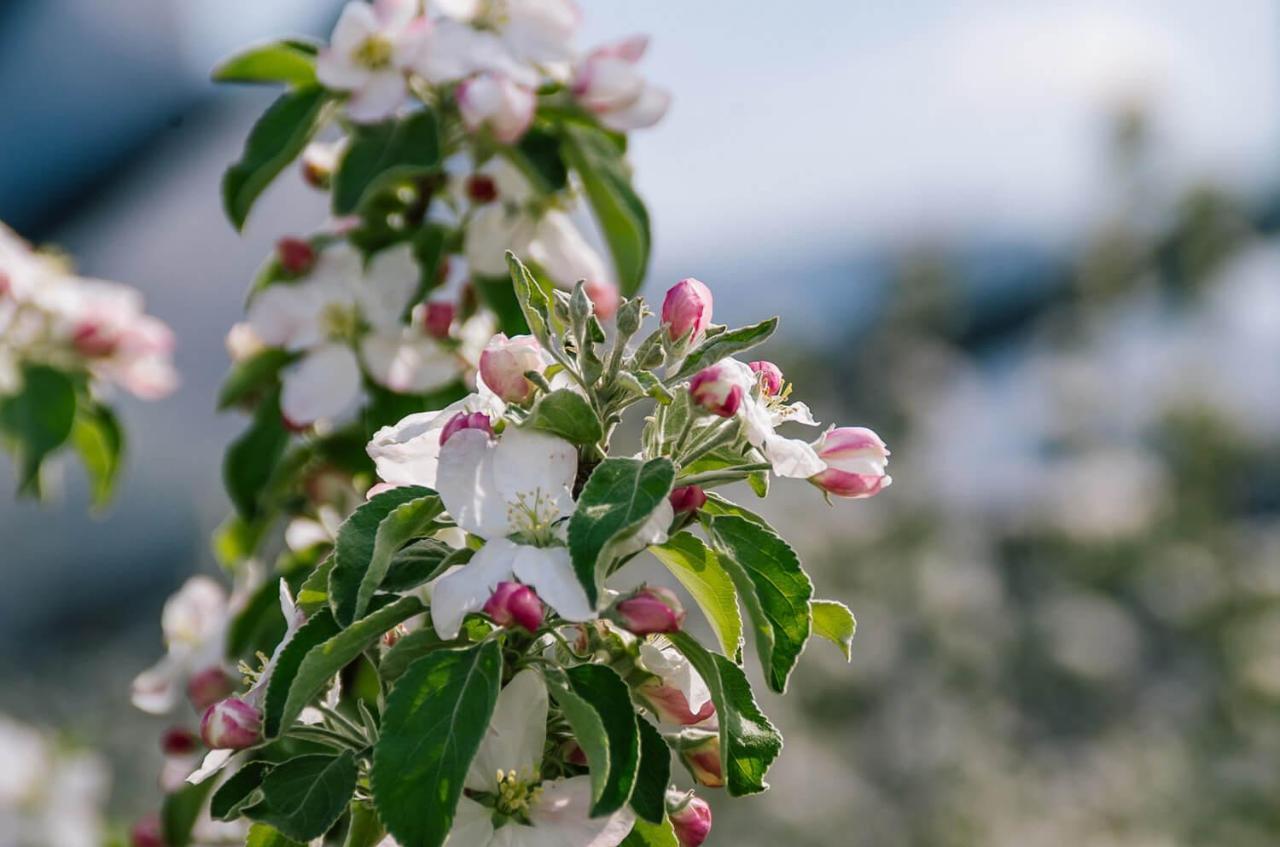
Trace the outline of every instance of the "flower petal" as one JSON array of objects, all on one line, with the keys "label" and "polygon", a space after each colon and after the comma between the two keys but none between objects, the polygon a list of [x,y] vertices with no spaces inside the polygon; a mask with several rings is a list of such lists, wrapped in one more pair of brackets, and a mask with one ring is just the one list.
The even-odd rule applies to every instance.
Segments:
[{"label": "flower petal", "polygon": [[826,469],[827,465],[817,454],[813,447],[803,440],[787,438],[776,434],[770,433],[759,447],[761,451],[770,463],[776,475],[789,478],[806,479]]},{"label": "flower petal", "polygon": [[347,112],[351,119],[360,123],[372,123],[380,121],[393,114],[406,97],[408,90],[406,80],[399,70],[391,69],[376,73],[360,88],[353,92],[347,103]]},{"label": "flower petal", "polygon": [[185,674],[184,669],[172,656],[166,656],[150,668],[138,674],[132,683],[131,701],[135,707],[150,714],[159,715],[165,714],[172,710],[178,701],[180,684]]},{"label": "flower petal", "polygon": [[522,831],[521,847],[564,847],[569,844],[578,847],[615,847],[627,837],[636,821],[630,808],[625,808],[608,817],[590,818],[589,813],[591,802],[590,777],[585,775],[567,779],[544,782],[540,796],[530,811],[530,819],[534,825]]},{"label": "flower petal", "polygon": [[355,355],[348,347],[330,344],[315,349],[299,362],[284,371],[282,378],[281,409],[284,416],[290,423],[299,426],[307,425],[321,419],[335,416],[347,409],[359,394],[361,374]]},{"label": "flower petal", "polygon": [[361,355],[370,376],[381,385],[399,393],[424,393],[442,388],[457,380],[461,370],[458,359],[435,340],[411,329],[403,331],[386,331],[369,335],[361,343]]},{"label": "flower petal", "polygon": [[569,551],[564,547],[538,548],[519,544],[517,548],[513,569],[515,576],[525,583],[533,587],[541,599],[553,608],[560,616],[569,621],[578,622],[591,620],[595,614],[574,569]]},{"label": "flower petal", "polygon": [[481,609],[498,583],[511,578],[516,546],[504,538],[497,538],[480,549],[467,564],[435,581],[431,588],[430,612],[434,629],[440,638],[448,640],[456,637],[467,614]]},{"label": "flower petal", "polygon": [[447,510],[459,527],[489,540],[503,538],[514,531],[509,510],[510,500],[503,496],[495,479],[495,458],[496,446],[487,433],[480,430],[466,429],[456,433],[440,448],[436,487]]},{"label": "flower petal", "polygon": [[548,710],[548,694],[541,676],[537,671],[525,669],[515,675],[499,694],[488,729],[467,776],[466,787],[481,791],[497,791],[495,772],[514,770],[524,778],[539,775],[546,737],[546,725]]},{"label": "flower petal", "polygon": [[446,843],[446,847],[491,847],[494,834],[492,810],[464,796],[460,798]]},{"label": "flower petal", "polygon": [[665,114],[670,107],[671,99],[670,93],[664,89],[647,84],[639,97],[625,108],[611,111],[601,115],[601,122],[610,128],[622,132],[650,127],[657,123]]},{"label": "flower petal", "polygon": [[553,281],[565,288],[570,288],[579,280],[612,281],[612,275],[602,257],[589,243],[568,215],[558,210],[547,211],[539,220],[532,239],[527,246],[527,257],[543,268]]},{"label": "flower petal", "polygon": [[420,270],[413,257],[411,245],[403,244],[377,252],[371,259],[363,276],[362,284],[355,289],[355,297],[366,320],[376,328],[398,327],[411,298],[416,292],[420,283]]},{"label": "flower petal", "polygon": [[539,500],[540,512],[552,506],[558,518],[573,512],[572,486],[577,475],[577,450],[569,441],[533,430],[509,427],[498,441],[493,456],[493,479],[501,496],[507,504],[517,503],[523,497],[528,503]]},{"label": "flower petal", "polygon": [[489,392],[469,395],[440,411],[424,412],[408,416],[392,426],[384,427],[376,433],[366,450],[374,461],[379,477],[387,483],[395,485],[415,484],[436,488],[440,432],[448,421],[459,412],[484,412],[494,418],[501,416],[505,405]]}]

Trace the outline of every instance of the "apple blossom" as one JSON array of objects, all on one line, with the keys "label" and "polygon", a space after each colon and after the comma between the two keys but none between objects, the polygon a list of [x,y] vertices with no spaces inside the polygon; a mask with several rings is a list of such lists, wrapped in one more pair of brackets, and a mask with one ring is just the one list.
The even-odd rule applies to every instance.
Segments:
[{"label": "apple blossom", "polygon": [[205,712],[201,721],[201,738],[211,750],[236,750],[251,747],[260,742],[262,729],[262,714],[258,708],[239,698],[228,698],[212,705]]},{"label": "apple blossom", "polygon": [[536,593],[527,586],[512,581],[503,581],[496,586],[493,593],[483,608],[484,612],[498,624],[505,627],[518,626],[532,633],[537,631],[544,619],[544,608]]},{"label": "apple blossom", "polygon": [[882,439],[873,431],[864,427],[840,427],[830,429],[822,435],[817,445],[818,456],[827,464],[826,469],[810,477],[810,481],[827,493],[840,497],[855,499],[871,497],[892,483],[892,479],[885,470],[890,453]]},{"label": "apple blossom", "polygon": [[675,649],[646,641],[639,645],[639,667],[651,675],[636,687],[636,694],[663,724],[675,726],[690,726],[709,722],[716,715],[710,689],[688,660]]},{"label": "apple blossom", "polygon": [[524,375],[531,371],[541,373],[546,367],[541,346],[533,336],[525,335],[509,338],[500,332],[491,339],[480,356],[479,368],[481,377],[485,383],[499,398],[508,403],[525,403],[533,394],[536,386]]},{"label": "apple blossom", "polygon": [[747,390],[731,367],[722,362],[708,367],[694,375],[689,384],[689,392],[694,402],[704,410],[722,417],[732,417],[737,414]]},{"label": "apple blossom", "polygon": [[483,412],[458,412],[445,425],[440,434],[440,444],[444,445],[455,433],[468,429],[480,430],[489,435],[493,434],[492,424],[489,416]]},{"label": "apple blossom", "polygon": [[[190,578],[165,604],[161,621],[168,653],[161,661],[134,679],[132,700],[136,707],[154,714],[162,714],[171,710],[176,704],[179,693],[202,674],[212,673],[225,679],[223,667],[223,641],[228,623],[229,605],[226,593],[218,583],[204,575]],[[202,692],[206,689],[202,684],[196,690]]]},{"label": "apple blossom", "polygon": [[511,75],[523,84],[535,85],[539,68],[555,79],[566,77],[573,52],[570,42],[580,22],[580,13],[571,0],[504,0],[494,3],[477,0],[438,0],[433,6],[445,16],[437,21],[421,46],[414,68],[425,78],[434,82],[454,81],[477,72],[496,71]]},{"label": "apple blossom", "polygon": [[711,321],[713,308],[713,299],[710,289],[702,282],[694,278],[684,278],[669,289],[664,298],[661,313],[661,319],[672,342],[678,342],[685,338],[691,347],[700,342]]},{"label": "apple blossom", "polygon": [[585,108],[595,114],[605,126],[618,131],[624,131],[652,126],[660,120],[670,106],[670,94],[664,90],[648,84],[634,68],[648,47],[648,37],[634,36],[592,51],[577,67],[572,85],[572,94]]},{"label": "apple blossom", "polygon": [[465,126],[472,133],[486,127],[500,143],[513,144],[526,132],[532,122],[536,105],[536,93],[502,75],[488,72],[467,79],[458,86],[456,93],[459,110]]},{"label": "apple blossom", "polygon": [[501,417],[506,405],[486,388],[480,393],[470,395],[442,410],[411,415],[392,425],[378,430],[366,449],[382,482],[390,486],[418,484],[433,486],[436,479],[443,432],[446,426],[460,413],[483,413],[491,419]]},{"label": "apple blossom", "polygon": [[612,610],[612,618],[631,633],[640,636],[678,631],[682,627],[686,614],[677,595],[672,591],[662,586],[644,586],[615,603]]},{"label": "apple blossom", "polygon": [[196,710],[202,711],[213,703],[230,695],[234,690],[235,683],[231,675],[220,666],[211,666],[192,674],[187,683],[186,692],[189,701]]},{"label": "apple blossom", "polygon": [[347,113],[356,122],[375,122],[390,116],[404,100],[408,92],[405,74],[421,46],[429,25],[426,19],[418,17],[418,0],[375,0],[371,3],[354,0],[345,6],[331,36],[331,44],[320,51],[316,59],[316,75],[320,82],[331,89],[348,92]]},{"label": "apple blossom", "polygon": [[748,362],[748,366],[758,377],[762,392],[766,397],[774,397],[782,392],[784,385],[784,379],[781,371],[776,364],[763,360]]},{"label": "apple blossom", "polygon": [[684,514],[696,512],[704,506],[707,501],[707,495],[701,487],[694,485],[680,487],[673,490],[669,496],[669,501],[676,514]]},{"label": "apple blossom", "polygon": [[671,790],[667,795],[668,816],[680,847],[700,847],[709,835],[712,827],[712,815],[710,807],[704,800],[692,794]]}]

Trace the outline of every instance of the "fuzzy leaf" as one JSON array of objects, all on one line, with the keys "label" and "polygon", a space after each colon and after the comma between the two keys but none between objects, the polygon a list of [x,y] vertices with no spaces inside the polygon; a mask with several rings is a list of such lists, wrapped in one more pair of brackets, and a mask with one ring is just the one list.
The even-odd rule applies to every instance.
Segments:
[{"label": "fuzzy leaf", "polygon": [[659,559],[693,597],[714,631],[724,654],[732,659],[740,654],[742,640],[742,623],[737,602],[737,593],[730,575],[721,564],[717,555],[698,538],[690,533],[682,532],[670,538],[666,544],[651,547],[650,551]]},{"label": "fuzzy leaf", "polygon": [[210,815],[215,819],[225,821],[233,820],[239,817],[244,807],[255,804],[261,800],[262,795],[260,790],[263,779],[272,767],[270,763],[262,761],[253,761],[246,764],[223,782],[213,794],[210,804]]},{"label": "fuzzy leaf", "polygon": [[726,331],[708,339],[688,354],[676,373],[666,381],[670,384],[688,378],[699,371],[728,357],[737,355],[766,341],[777,328],[778,318],[774,317],[753,325]]},{"label": "fuzzy leaf", "polygon": [[546,676],[550,692],[560,706],[587,758],[590,768],[593,802],[591,813],[592,817],[610,814],[626,805],[635,787],[641,755],[638,722],[627,686],[614,670],[604,665],[586,664],[569,668],[561,672],[549,671]]},{"label": "fuzzy leaf", "polygon": [[568,389],[559,389],[546,394],[538,402],[524,425],[557,436],[577,445],[594,445],[603,438],[603,428],[598,417],[587,400],[577,393]]},{"label": "fuzzy leaf", "polygon": [[264,778],[261,787],[263,798],[260,802],[244,810],[245,817],[268,824],[289,838],[304,842],[321,837],[329,830],[346,809],[355,790],[358,772],[353,752],[347,750],[336,756],[322,754],[301,756],[289,760],[273,768]]},{"label": "fuzzy leaf", "polygon": [[323,608],[298,628],[277,658],[273,673],[267,687],[263,708],[263,725],[265,738],[275,738],[289,727],[282,720],[294,678],[299,668],[311,650],[338,634],[340,629],[329,610]]},{"label": "fuzzy leaf", "polygon": [[645,719],[637,717],[637,724],[640,731],[641,757],[637,780],[631,799],[631,806],[640,818],[654,824],[661,824],[665,816],[665,793],[670,780],[671,751],[660,732]]}]

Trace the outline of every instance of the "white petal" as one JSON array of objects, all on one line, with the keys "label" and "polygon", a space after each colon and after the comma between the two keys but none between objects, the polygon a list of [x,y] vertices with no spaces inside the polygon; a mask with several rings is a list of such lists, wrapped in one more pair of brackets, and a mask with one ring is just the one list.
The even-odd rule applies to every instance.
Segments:
[{"label": "white petal", "polygon": [[826,469],[826,464],[809,444],[802,440],[788,438],[771,433],[764,440],[760,448],[778,476],[791,478],[806,479]]},{"label": "white petal", "polygon": [[634,815],[628,807],[608,817],[590,818],[591,794],[590,777],[585,775],[543,783],[539,799],[530,812],[530,819],[535,826],[522,830],[519,843],[524,847],[614,847],[625,839],[634,825]]},{"label": "white petal", "polygon": [[327,88],[338,91],[350,91],[360,89],[368,83],[372,75],[370,70],[354,62],[348,54],[331,47],[321,49],[316,58],[316,74],[319,81]]},{"label": "white petal", "polygon": [[668,531],[674,519],[674,510],[669,500],[664,498],[639,528],[630,535],[613,545],[612,555],[621,558],[640,551],[652,545],[665,543],[668,539]]},{"label": "white petal", "polygon": [[455,638],[466,615],[481,609],[498,583],[511,578],[516,546],[502,537],[488,543],[478,551],[467,564],[435,581],[431,588],[431,616],[434,629],[441,638],[447,640]]},{"label": "white petal", "polygon": [[246,322],[260,341],[269,346],[297,350],[312,346],[320,341],[322,334],[320,322],[322,312],[326,304],[321,291],[307,280],[296,283],[281,283],[270,286],[255,295],[248,306]]},{"label": "white petal", "polygon": [[541,675],[532,669],[525,669],[515,675],[498,697],[488,729],[468,773],[465,787],[482,791],[496,791],[496,772],[514,770],[525,778],[539,775],[545,741],[548,709],[548,694]]},{"label": "white petal", "polygon": [[509,213],[503,203],[494,203],[481,207],[474,215],[465,235],[465,255],[473,273],[482,276],[505,276],[508,272],[505,260],[505,251],[510,250],[519,256],[532,258],[530,241],[537,225],[528,215],[521,213]]},{"label": "white petal", "polygon": [[601,115],[601,122],[610,128],[623,132],[653,126],[664,116],[670,106],[671,96],[666,90],[652,85],[647,85],[639,97],[625,108],[611,111]]},{"label": "white petal", "polygon": [[461,366],[456,356],[433,339],[412,329],[377,333],[366,337],[361,343],[362,358],[371,377],[381,385],[399,393],[423,393],[440,389],[454,382],[460,376]]},{"label": "white petal", "polygon": [[347,103],[347,112],[351,119],[360,123],[372,123],[380,121],[392,115],[404,100],[408,90],[406,80],[399,70],[391,69],[376,73],[360,88],[352,93]]},{"label": "white petal", "polygon": [[334,343],[315,349],[299,362],[289,367],[282,375],[281,409],[283,414],[292,424],[300,426],[340,414],[355,400],[359,392],[361,375],[355,355],[349,348]]},{"label": "white petal", "polygon": [[178,700],[180,684],[185,676],[184,669],[172,656],[166,656],[155,665],[137,675],[132,683],[131,701],[135,707],[150,714],[161,715],[172,711]]},{"label": "white petal", "polygon": [[359,0],[353,0],[345,5],[330,37],[330,44],[333,49],[344,54],[349,54],[359,48],[368,37],[380,29],[377,17],[372,6]]},{"label": "white petal", "polygon": [[665,683],[678,689],[688,702],[691,712],[697,714],[712,697],[707,685],[688,660],[673,647],[659,647],[651,642],[642,642],[639,648],[641,666],[650,672],[662,678]]},{"label": "white petal", "polygon": [[393,425],[380,429],[367,447],[367,452],[374,461],[379,477],[387,483],[397,485],[414,484],[435,488],[440,448],[439,439],[441,430],[452,417],[460,412],[484,412],[494,418],[501,416],[506,406],[491,393],[471,394],[441,410],[410,415]]},{"label": "white petal", "polygon": [[[445,842],[446,847],[490,847],[495,832],[492,823],[493,814],[492,810],[464,796],[460,798],[448,836]],[[386,846],[394,847],[394,842]]]},{"label": "white petal", "polygon": [[580,20],[579,10],[573,0],[509,0],[506,4],[507,24],[502,37],[517,57],[536,63],[558,62],[572,58],[572,40]]},{"label": "white petal", "polygon": [[191,784],[199,784],[220,770],[234,754],[234,750],[211,750],[205,757],[200,767],[188,777],[186,781]]},{"label": "white petal", "polygon": [[484,431],[468,429],[455,433],[440,450],[436,481],[436,487],[448,512],[459,526],[468,531],[487,539],[503,538],[514,531],[509,510],[510,500],[502,495],[495,477],[495,454],[497,445]]},{"label": "white petal", "polygon": [[533,238],[527,246],[527,257],[541,266],[556,283],[563,287],[571,287],[579,280],[612,281],[612,275],[600,254],[590,245],[569,216],[559,210],[551,210],[544,214],[538,222]]},{"label": "white petal", "polygon": [[595,614],[574,569],[570,553],[566,547],[554,547],[542,548],[520,545],[517,549],[513,571],[520,581],[532,586],[541,599],[568,621],[579,622],[591,620]]},{"label": "white petal", "polygon": [[398,327],[411,298],[420,285],[420,270],[413,257],[411,245],[403,244],[379,252],[372,258],[355,293],[356,299],[365,318],[376,328]]},{"label": "white petal", "polygon": [[493,457],[494,469],[493,479],[502,498],[511,505],[523,498],[531,504],[537,498],[541,507],[554,506],[558,516],[566,516],[573,511],[572,487],[577,473],[577,449],[566,440],[536,431],[512,427],[507,429],[498,441]]},{"label": "white petal", "polygon": [[790,422],[811,426],[818,426],[819,424],[813,416],[807,404],[800,401],[786,406],[782,406],[776,413],[777,423]]}]

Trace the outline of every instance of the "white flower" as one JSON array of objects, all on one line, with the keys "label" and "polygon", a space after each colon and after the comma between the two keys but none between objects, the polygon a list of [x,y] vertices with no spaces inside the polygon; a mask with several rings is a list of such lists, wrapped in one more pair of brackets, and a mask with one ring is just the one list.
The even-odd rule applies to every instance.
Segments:
[{"label": "white flower", "polygon": [[331,89],[350,92],[346,110],[352,119],[359,122],[375,122],[391,116],[407,95],[406,71],[426,35],[427,21],[417,15],[418,3],[414,0],[376,0],[371,4],[357,0],[346,5],[332,34],[330,46],[320,51],[315,63],[318,80]]},{"label": "white flower", "polygon": [[540,597],[568,621],[586,621],[595,615],[576,576],[568,549],[561,544],[559,523],[574,509],[571,490],[577,471],[576,448],[563,439],[510,426],[500,438],[493,439],[483,430],[465,429],[454,433],[439,451],[435,487],[459,527],[487,541],[467,565],[438,579],[432,587],[431,615],[434,628],[443,639],[455,637],[466,614],[481,609],[498,583],[515,578],[533,587]]},{"label": "white flower", "polygon": [[526,669],[517,674],[499,694],[492,720],[466,778],[465,787],[471,792],[491,795],[495,804],[493,809],[466,796],[460,798],[446,847],[615,847],[625,839],[634,824],[633,812],[625,808],[607,817],[590,818],[591,794],[590,777],[585,775],[564,779],[541,781],[541,763],[545,741],[549,701],[545,685],[537,671]]},{"label": "white flower", "polygon": [[760,451],[771,465],[774,473],[782,477],[806,479],[824,470],[827,466],[810,444],[802,440],[784,437],[775,432],[776,427],[788,421],[811,426],[818,425],[804,403],[787,404],[775,397],[761,397],[757,387],[757,375],[745,364],[729,357],[718,364],[727,369],[732,378],[738,380],[743,387],[743,399],[739,410],[748,442]]},{"label": "white flower", "polygon": [[377,432],[367,447],[367,452],[374,462],[379,477],[387,486],[408,485],[422,485],[434,488],[436,483],[441,431],[456,414],[482,412],[497,420],[505,411],[505,404],[482,385],[482,391],[462,399],[441,410],[418,413],[408,416],[391,426],[384,427]]},{"label": "white flower", "polygon": [[168,654],[156,664],[136,677],[132,687],[132,701],[137,708],[153,714],[165,714],[173,708],[191,676],[202,671],[224,666],[224,639],[230,615],[227,594],[220,584],[207,576],[193,576],[165,603],[161,623]]},{"label": "white flower", "polygon": [[647,48],[648,37],[636,36],[592,51],[577,67],[572,88],[575,98],[586,108],[597,115],[605,126],[620,131],[625,131],[652,126],[664,115],[670,104],[670,94],[664,90],[648,84],[635,68]]},{"label": "white flower", "polygon": [[558,80],[567,77],[573,37],[580,22],[580,13],[571,0],[441,0],[431,5],[445,17],[437,22],[421,46],[414,69],[431,82],[452,82],[479,72],[499,72],[528,87],[537,87],[540,71]]},{"label": "white flower", "polygon": [[[419,393],[443,387],[456,378],[461,369],[458,358],[416,326],[406,326],[401,318],[419,284],[419,272],[409,245],[400,245],[380,252],[365,266],[359,254],[345,243],[324,250],[308,277],[295,283],[277,283],[260,292],[249,305],[248,324],[264,344],[306,354],[282,373],[281,411],[287,420],[299,426],[342,413],[358,396],[361,383],[360,359],[373,380],[400,393]],[[359,346],[360,358],[353,352],[352,344]]]},{"label": "white flower", "polygon": [[501,194],[498,202],[487,204],[476,210],[466,232],[464,251],[472,272],[482,276],[505,276],[509,273],[504,252],[510,250],[523,259],[538,264],[559,287],[570,288],[579,280],[612,282],[612,274],[601,255],[591,246],[568,214],[558,209],[550,209],[536,215],[527,210],[522,201],[530,192],[525,182],[508,173],[500,185],[522,184],[523,191],[511,192],[509,188]]}]

